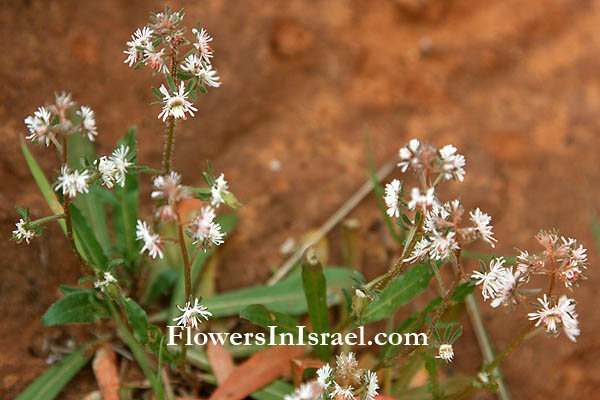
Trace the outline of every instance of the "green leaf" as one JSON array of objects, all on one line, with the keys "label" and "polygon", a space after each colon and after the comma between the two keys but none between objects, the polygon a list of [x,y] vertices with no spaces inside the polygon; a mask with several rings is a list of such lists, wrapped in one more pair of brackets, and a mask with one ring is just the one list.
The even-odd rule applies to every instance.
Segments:
[{"label": "green leaf", "polygon": [[[32,154],[29,150],[25,142],[21,140],[21,148],[31,173],[50,209],[54,215],[63,214],[63,208],[56,196],[50,184],[43,173]],[[58,221],[66,236],[66,224],[63,218]]]},{"label": "green leaf", "polygon": [[97,240],[95,235],[88,222],[79,209],[73,204],[71,204],[70,210],[73,227],[74,230],[80,239],[82,247],[87,255],[86,259],[95,265],[99,269],[104,270],[108,262],[108,258],[104,252],[102,247]]},{"label": "green leaf", "polygon": [[[185,293],[185,280],[183,267],[178,270],[178,276],[171,300],[169,322],[178,315],[177,305],[183,306],[186,302]],[[214,247],[205,251],[200,250],[191,268],[191,277],[192,287],[194,287],[197,280],[204,265],[213,252],[214,254],[215,248]],[[216,222],[220,224],[223,232],[225,232],[229,236],[237,224],[237,216],[230,214],[227,214],[216,217]],[[191,245],[188,250],[189,254],[193,254],[194,249]],[[182,265],[182,259],[179,264]]]},{"label": "green leaf", "polygon": [[362,325],[382,319],[395,313],[400,306],[407,303],[426,289],[433,275],[428,265],[422,264],[414,266],[403,274],[396,278],[381,292],[377,298],[368,305],[358,325]]},{"label": "green leaf", "polygon": [[177,271],[171,268],[167,268],[162,270],[156,274],[157,275],[153,278],[148,291],[145,297],[144,304],[151,304],[157,300],[160,296],[168,294],[170,290],[174,285],[177,279]]},{"label": "green leaf", "polygon": [[51,305],[42,318],[43,325],[54,325],[70,323],[89,323],[94,322],[107,315],[106,311],[102,305],[102,300],[97,299],[93,289],[84,289],[77,291],[73,291],[55,303]]},{"label": "green leaf", "polygon": [[158,353],[160,350],[160,344],[162,337],[162,333],[159,327],[152,325],[148,322],[146,313],[132,298],[128,298],[123,301],[128,320],[133,331],[135,338],[141,343],[148,346],[154,353]]},{"label": "green leaf", "polygon": [[89,352],[90,344],[84,346],[67,356],[59,363],[48,370],[31,384],[15,400],[51,400],[55,398],[69,382],[90,360],[93,355]]},{"label": "green leaf", "polygon": [[[291,333],[296,341],[298,340],[298,328],[299,322],[294,318],[286,314],[270,311],[262,305],[255,304],[245,307],[240,313],[240,317],[248,320],[257,325],[269,330],[269,326],[276,326],[275,331],[277,334],[284,333]],[[305,340],[307,340],[307,333],[305,330]]]},{"label": "green leaf", "polygon": [[172,77],[171,76],[167,74],[168,75],[165,75],[169,88],[171,93],[174,93],[176,90],[175,84]]},{"label": "green leaf", "polygon": [[152,86],[151,89],[154,94],[160,99],[162,100],[165,97],[156,87]]},{"label": "green leaf", "polygon": [[[110,234],[107,223],[105,206],[99,198],[99,192],[105,189],[94,186],[95,190],[85,193],[81,193],[74,199],[73,203],[79,208],[86,218],[96,237],[96,238],[103,248],[107,248],[111,246]],[[92,160],[96,158],[96,152],[93,144],[86,136],[79,134],[69,136],[68,141],[68,164],[73,169],[85,169],[89,164],[83,160]]]},{"label": "green leaf", "polygon": [[[303,287],[307,303],[309,315],[313,331],[318,334],[329,333],[329,327],[327,299],[327,286],[325,277],[323,273],[323,268],[318,258],[314,249],[310,248],[305,254],[302,264],[302,279]],[[319,345],[314,347],[321,361],[328,362],[331,356],[331,352],[329,344]]]},{"label": "green leaf", "polygon": [[[302,288],[302,280],[298,270],[282,281],[272,286],[257,286],[238,290],[218,295],[204,300],[203,304],[212,312],[215,318],[237,315],[247,304],[261,304],[272,311],[286,313],[292,315],[298,315],[306,313],[308,309],[305,297]],[[329,305],[337,304],[343,299],[339,293],[342,288],[349,289],[352,285],[347,268],[326,268],[324,272],[328,285],[328,295]]]},{"label": "green leaf", "polygon": [[290,394],[294,391],[294,387],[286,382],[279,380],[277,380],[251,394],[250,397],[256,400],[280,400]]},{"label": "green leaf", "polygon": [[[134,261],[138,258],[139,246],[136,240],[136,227],[138,216],[138,208],[139,186],[138,177],[127,173],[124,188],[117,184],[114,188],[114,196],[116,203],[113,207],[113,221],[115,237],[119,251],[127,261],[131,271]],[[124,138],[119,141],[118,145],[124,145],[133,150],[136,144],[135,137],[137,129],[134,125],[128,129]]]},{"label": "green leaf", "polygon": [[595,213],[592,217],[591,222],[591,228],[595,241],[598,254],[600,254],[600,221],[597,215]]}]

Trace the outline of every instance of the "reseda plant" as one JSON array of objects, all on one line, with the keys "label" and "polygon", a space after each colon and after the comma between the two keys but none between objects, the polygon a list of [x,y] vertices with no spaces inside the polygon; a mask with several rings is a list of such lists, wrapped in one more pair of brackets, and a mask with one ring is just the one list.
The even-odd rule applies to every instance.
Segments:
[{"label": "reseda plant", "polygon": [[[60,171],[51,189],[24,142],[22,146],[32,172],[54,214],[32,221],[29,208],[16,207],[22,217],[12,234],[15,241],[30,244],[33,239],[40,236],[47,223],[54,220],[60,223],[71,247],[85,274],[79,283],[93,282],[93,286],[62,289],[66,296],[51,306],[42,321],[48,325],[78,322],[93,322],[100,318],[111,317],[149,381],[157,398],[164,398],[160,369],[162,361],[185,366],[186,353],[167,349],[164,345],[161,329],[149,323],[144,310],[132,297],[142,292],[138,285],[148,266],[140,254],[146,254],[152,259],[162,259],[169,245],[180,249],[185,284],[185,303],[176,306],[182,314],[173,320],[177,325],[194,328],[211,314],[192,293],[191,268],[198,254],[224,242],[225,233],[216,219],[217,209],[224,204],[234,208],[240,205],[230,191],[223,174],[215,176],[210,165],[203,174],[207,188],[193,188],[182,184],[180,175],[172,169],[176,124],[199,110],[194,105],[199,93],[207,93],[206,87],[220,87],[220,80],[212,66],[213,50],[209,44],[213,39],[199,25],[192,30],[192,41],[185,39],[186,27],[180,27],[185,13],[167,9],[151,16],[151,22],[134,33],[127,45],[125,63],[137,69],[145,66],[164,79],[159,89],[152,88],[163,108],[158,114],[159,123],[165,123],[165,136],[162,168],[158,169],[140,165],[136,163],[135,131],[131,130],[110,155],[95,158],[91,143],[99,136],[95,114],[89,106],[78,107],[68,92],[57,95],[53,104],[40,107],[24,121],[30,133],[26,139],[54,147],[58,154]],[[153,191],[151,197],[156,203],[154,214],[145,220],[138,219],[138,181],[141,173],[152,176]],[[202,200],[204,205],[196,215],[183,214],[182,207],[184,202],[193,198]],[[112,207],[114,233],[110,235],[106,207]],[[159,355],[159,364],[155,371],[146,351]],[[176,237],[165,237],[160,233],[170,226],[175,226]],[[127,325],[120,315],[125,315],[129,321]]]}]

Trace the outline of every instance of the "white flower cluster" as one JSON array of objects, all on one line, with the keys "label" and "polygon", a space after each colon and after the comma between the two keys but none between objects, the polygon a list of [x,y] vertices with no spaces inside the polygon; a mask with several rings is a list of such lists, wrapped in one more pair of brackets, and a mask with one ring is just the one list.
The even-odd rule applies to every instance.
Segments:
[{"label": "white flower cluster", "polygon": [[30,133],[25,138],[34,142],[39,142],[43,143],[47,146],[56,141],[56,134],[68,135],[77,132],[87,136],[93,142],[98,134],[94,111],[88,106],[82,106],[75,113],[80,120],[73,119],[72,121],[68,110],[75,105],[70,93],[64,92],[60,94],[55,94],[55,103],[48,106],[38,107],[34,114],[25,118],[24,122]]},{"label": "white flower cluster", "polygon": [[[557,277],[564,280],[566,288],[571,289],[576,279],[581,277],[578,270],[574,274],[572,270],[585,268],[587,262],[586,251],[582,246],[577,246],[575,239],[560,238],[555,234],[542,231],[536,237],[539,243],[544,247],[544,251],[539,255],[531,255],[524,250],[517,258],[517,268],[505,267],[505,258],[498,258],[491,261],[487,271],[476,271],[471,276],[477,285],[481,285],[482,293],[484,300],[492,299],[491,306],[496,307],[503,305],[511,306],[523,302],[525,291],[521,291],[519,287],[530,281],[530,274],[545,274],[551,277],[552,283]],[[578,316],[575,310],[575,301],[564,295],[557,299],[546,294],[537,299],[541,306],[534,312],[529,313],[529,320],[536,321],[536,326],[543,325],[548,333],[558,335],[560,327],[564,331],[567,337],[573,341],[580,335]]]},{"label": "white flower cluster", "polygon": [[315,400],[325,398],[339,400],[353,400],[357,399],[372,400],[377,396],[379,387],[377,375],[371,371],[358,368],[358,363],[354,354],[351,352],[347,354],[341,354],[336,357],[336,364],[335,368],[331,368],[330,364],[326,364],[317,371],[317,380],[303,384],[291,394],[284,397],[284,400]]},{"label": "white flower cluster", "polygon": [[21,243],[24,239],[27,245],[31,240],[37,235],[33,230],[29,229],[27,222],[21,217],[20,221],[15,224],[16,229],[12,231],[13,238],[17,243]]},{"label": "white flower cluster", "polygon": [[482,294],[485,300],[492,299],[491,306],[495,308],[501,305],[517,304],[520,299],[517,289],[520,284],[524,282],[523,278],[518,270],[514,272],[513,267],[508,268],[504,266],[505,262],[505,258],[501,257],[492,260],[489,265],[489,271],[475,271],[471,276],[475,283],[482,286]]},{"label": "white flower cluster", "polygon": [[536,235],[536,239],[543,248],[543,251],[539,254],[530,255],[527,251],[522,251],[517,258],[518,263],[517,268],[528,280],[531,275],[557,273],[558,278],[563,282],[566,288],[570,288],[574,285],[581,279],[585,279],[583,273],[587,268],[588,263],[587,250],[574,239],[565,237],[559,237],[556,233],[541,231]]},{"label": "white flower cluster", "polygon": [[176,306],[182,313],[182,315],[173,319],[173,321],[176,321],[178,326],[189,327],[197,329],[203,318],[207,321],[212,315],[212,313],[208,311],[207,307],[201,305],[199,299],[195,297],[193,305],[191,302],[186,302],[184,307]]},{"label": "white flower cluster", "polygon": [[398,165],[402,172],[406,172],[409,168],[419,175],[420,180],[425,186],[422,190],[415,187],[410,191],[410,198],[406,201],[402,199],[403,190],[401,182],[396,179],[386,185],[384,199],[387,209],[387,215],[393,218],[407,217],[402,214],[402,206],[411,211],[415,211],[424,216],[423,229],[417,233],[422,235],[404,262],[416,262],[426,258],[434,260],[440,260],[448,258],[454,251],[461,248],[464,244],[479,238],[494,246],[493,228],[490,224],[491,218],[478,208],[470,213],[471,226],[463,227],[459,226],[464,212],[458,200],[442,204],[438,200],[435,195],[435,187],[440,181],[454,179],[463,181],[465,172],[464,168],[465,162],[464,156],[457,154],[457,149],[450,144],[438,151],[436,147],[421,142],[417,139],[412,139],[407,146],[400,149],[399,153],[400,161]]},{"label": "white flower cluster", "polygon": [[[171,117],[175,119],[186,119],[187,114],[194,116],[196,109],[188,98],[191,92],[197,90],[195,85],[187,86],[182,80],[177,88],[174,81],[179,71],[193,76],[201,90],[205,92],[205,86],[219,87],[221,83],[219,78],[211,63],[213,56],[213,50],[210,45],[213,39],[204,28],[192,29],[194,37],[193,48],[181,64],[171,58],[180,45],[187,43],[184,38],[185,29],[179,29],[178,26],[184,17],[182,13],[174,13],[168,9],[164,12],[158,13],[151,16],[152,24],[136,30],[127,43],[127,48],[124,52],[127,56],[124,62],[130,66],[138,67],[145,64],[155,71],[168,75],[170,90],[162,84],[157,93],[162,100],[163,108],[158,117],[164,121]],[[179,67],[182,71],[170,70],[168,65],[170,61],[172,65],[171,69]],[[164,43],[168,47],[158,48]],[[169,50],[165,54],[165,48]]]},{"label": "white flower cluster", "polygon": [[446,180],[452,179],[463,180],[465,172],[464,167],[466,163],[464,156],[456,153],[457,149],[451,145],[447,145],[438,151],[435,147],[429,144],[422,143],[417,139],[412,139],[407,146],[400,149],[399,154],[400,161],[398,165],[404,173],[410,168],[416,173],[424,172],[427,174],[433,174],[438,173]]},{"label": "white flower cluster", "polygon": [[127,169],[134,164],[127,159],[129,152],[129,147],[122,145],[114,150],[110,157],[103,156],[96,160],[94,164],[101,176],[103,184],[108,188],[112,188],[115,183],[124,188]]}]

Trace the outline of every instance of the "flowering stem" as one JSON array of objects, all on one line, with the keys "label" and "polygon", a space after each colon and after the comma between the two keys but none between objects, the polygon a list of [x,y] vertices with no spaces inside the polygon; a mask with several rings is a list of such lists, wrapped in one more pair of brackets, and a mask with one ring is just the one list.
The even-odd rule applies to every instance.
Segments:
[{"label": "flowering stem", "polygon": [[29,222],[29,226],[34,226],[41,225],[54,220],[58,220],[66,217],[64,213],[61,214],[51,215]]},{"label": "flowering stem", "polygon": [[[183,231],[183,226],[179,209],[177,203],[175,206],[176,221],[178,233],[178,237],[179,247],[180,247],[184,265],[185,293],[186,302],[191,300],[192,295],[191,274],[191,266],[188,254]],[[186,360],[187,354],[187,348],[184,344],[182,351],[182,360],[181,367],[184,368]],[[186,329],[186,342],[189,341],[189,329]]]},{"label": "flowering stem", "polygon": [[[170,173],[172,169],[172,157],[174,146],[174,141],[175,137],[174,133],[175,121],[175,117],[171,115],[168,123],[165,143],[164,147],[163,162],[163,173],[166,174]],[[171,56],[171,66],[170,75],[176,86],[177,83],[177,64],[176,53],[174,49],[172,49]]]}]

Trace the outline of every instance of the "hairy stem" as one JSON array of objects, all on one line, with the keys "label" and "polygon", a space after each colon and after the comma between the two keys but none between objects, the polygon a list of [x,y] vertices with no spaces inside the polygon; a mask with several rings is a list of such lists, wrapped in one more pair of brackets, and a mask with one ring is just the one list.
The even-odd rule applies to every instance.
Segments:
[{"label": "hairy stem", "polygon": [[[167,131],[165,137],[163,157],[163,173],[166,174],[170,173],[172,169],[172,159],[174,148],[175,134],[174,136],[175,121],[175,117],[171,114],[167,127]],[[177,64],[176,53],[175,49],[172,49],[171,54],[171,64],[170,75],[172,79],[177,87]]]},{"label": "hairy stem", "polygon": [[[178,205],[175,205],[176,222],[177,226],[179,247],[180,247],[184,265],[185,292],[186,302],[191,300],[192,294],[191,271],[191,266],[184,235],[183,230],[183,225]],[[182,363],[181,365],[183,369],[186,361],[187,353],[187,348],[184,344],[182,351]],[[189,340],[189,330],[185,328],[186,334],[186,342],[190,341]]]}]

